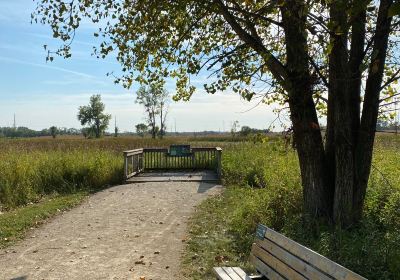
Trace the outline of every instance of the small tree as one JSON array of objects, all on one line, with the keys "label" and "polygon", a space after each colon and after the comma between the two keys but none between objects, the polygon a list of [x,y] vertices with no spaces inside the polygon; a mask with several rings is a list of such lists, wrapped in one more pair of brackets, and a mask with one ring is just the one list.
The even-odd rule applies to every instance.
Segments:
[{"label": "small tree", "polygon": [[110,119],[111,119],[111,115],[104,113],[105,105],[101,101],[101,95],[92,95],[90,99],[89,105],[85,106],[80,106],[79,111],[77,116],[82,125],[89,125],[90,129],[89,130],[93,131],[96,137],[97,138],[101,138],[100,137],[108,127]]},{"label": "small tree", "polygon": [[237,120],[232,123],[231,132],[232,137],[235,137],[239,128],[239,123]]},{"label": "small tree", "polygon": [[143,105],[145,109],[148,125],[152,138],[156,138],[158,133],[156,128],[157,126],[157,115],[160,119],[160,126],[158,130],[161,139],[163,135],[165,130],[165,124],[167,113],[167,108],[168,92],[164,88],[163,83],[154,83],[147,87],[143,86],[138,89],[136,103]]},{"label": "small tree", "polygon": [[248,136],[252,131],[252,129],[248,126],[242,126],[240,131],[240,135],[243,136]]},{"label": "small tree", "polygon": [[49,128],[50,132],[50,133],[54,140],[55,137],[56,138],[58,131],[57,127],[53,126],[52,126]]},{"label": "small tree", "polygon": [[136,132],[139,136],[144,137],[147,131],[148,131],[148,127],[147,125],[143,123],[140,123],[135,126],[136,130]]}]

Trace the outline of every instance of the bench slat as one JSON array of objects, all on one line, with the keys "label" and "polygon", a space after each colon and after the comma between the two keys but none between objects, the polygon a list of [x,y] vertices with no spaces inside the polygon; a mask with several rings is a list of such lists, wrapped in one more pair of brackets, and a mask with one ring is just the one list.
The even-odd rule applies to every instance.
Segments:
[{"label": "bench slat", "polygon": [[327,274],[332,276],[336,279],[341,280],[367,280],[367,279],[355,273],[340,265],[317,253],[308,248],[303,246],[296,242],[268,228],[265,233],[265,238],[269,239],[283,248],[292,254],[304,260],[310,264],[316,267]]},{"label": "bench slat", "polygon": [[223,280],[232,280],[231,278],[222,267],[214,267],[213,269],[218,279]]},{"label": "bench slat", "polygon": [[308,280],[305,277],[277,258],[259,246],[257,245],[259,244],[254,243],[252,247],[252,253],[258,258],[267,264],[277,272],[288,279],[293,280]]},{"label": "bench slat", "polygon": [[235,273],[239,275],[240,278],[241,276],[241,279],[246,280],[250,280],[251,278],[239,267],[232,267],[232,268],[235,272]]},{"label": "bench slat", "polygon": [[257,240],[256,243],[261,247],[269,252],[277,258],[294,269],[299,272],[306,277],[310,279],[331,280],[334,278],[329,277],[317,269],[307,263],[300,258],[296,257],[287,251],[283,249],[268,239],[263,240]]},{"label": "bench slat", "polygon": [[250,254],[250,260],[254,265],[259,272],[265,276],[270,280],[288,280],[288,279],[283,277],[280,275],[272,268],[263,262],[254,255],[252,254]]},{"label": "bench slat", "polygon": [[232,267],[223,267],[223,269],[226,273],[227,274],[229,275],[232,280],[243,280],[243,278],[238,275],[233,269]]}]

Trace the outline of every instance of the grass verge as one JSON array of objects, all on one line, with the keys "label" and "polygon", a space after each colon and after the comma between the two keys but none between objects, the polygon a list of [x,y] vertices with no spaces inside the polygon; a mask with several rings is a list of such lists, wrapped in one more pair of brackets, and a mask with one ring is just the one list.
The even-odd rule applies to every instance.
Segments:
[{"label": "grass verge", "polygon": [[189,279],[216,279],[212,272],[212,267],[217,266],[235,266],[246,267],[249,271],[251,269],[248,263],[248,250],[241,245],[243,240],[238,240],[235,235],[229,231],[228,225],[232,217],[230,213],[237,203],[237,192],[240,188],[228,188],[223,193],[207,199],[198,206],[194,214],[189,221],[189,234],[186,245],[187,246],[182,260],[183,274]]},{"label": "grass verge", "polygon": [[24,237],[27,231],[32,228],[40,225],[47,219],[63,211],[71,208],[81,203],[88,194],[88,192],[82,191],[77,193],[59,196],[47,197],[40,202],[15,209],[16,210],[9,211],[0,215],[0,248],[4,248],[14,243],[18,240]]},{"label": "grass verge", "polygon": [[212,266],[239,266],[249,270],[248,257],[257,223],[261,223],[312,249],[369,279],[400,279],[400,178],[399,173],[400,153],[399,138],[387,138],[379,137],[376,144],[373,164],[364,206],[364,217],[358,225],[348,230],[335,230],[322,223],[311,228],[303,224],[301,216],[302,210],[302,191],[296,154],[292,151],[286,149],[282,143],[249,144],[245,143],[225,151],[223,159],[223,181],[227,187],[223,194],[209,198],[199,206],[189,223],[189,233],[187,247],[182,260],[183,272],[188,279],[213,279]]}]

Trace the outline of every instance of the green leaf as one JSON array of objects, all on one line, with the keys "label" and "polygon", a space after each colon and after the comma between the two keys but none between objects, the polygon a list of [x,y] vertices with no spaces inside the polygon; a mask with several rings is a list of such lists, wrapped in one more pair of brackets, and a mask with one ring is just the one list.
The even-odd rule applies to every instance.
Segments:
[{"label": "green leaf", "polygon": [[327,44],[326,53],[328,55],[332,52],[333,46],[333,44],[334,46],[333,41],[330,41],[328,45]]}]

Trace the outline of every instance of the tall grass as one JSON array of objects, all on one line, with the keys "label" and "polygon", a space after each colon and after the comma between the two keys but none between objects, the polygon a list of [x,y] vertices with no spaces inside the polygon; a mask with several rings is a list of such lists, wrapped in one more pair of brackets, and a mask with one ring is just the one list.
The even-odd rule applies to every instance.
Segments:
[{"label": "tall grass", "polygon": [[[51,194],[67,194],[76,192],[80,190],[97,190],[107,185],[121,183],[123,179],[123,151],[143,147],[167,147],[172,144],[187,143],[189,139],[185,137],[170,137],[163,139],[155,139],[136,137],[111,137],[99,139],[70,138],[70,137],[53,139],[48,138],[8,139],[0,139],[0,211],[10,209],[40,200],[44,196]],[[215,143],[205,142],[199,137],[200,142],[190,142],[194,146],[206,146],[215,145]],[[232,145],[228,143],[221,143],[225,146]]]},{"label": "tall grass", "polygon": [[78,150],[62,152],[63,151],[34,151],[30,152],[21,150],[11,150],[0,154],[0,203],[2,207],[7,209],[33,202],[40,200],[45,195],[57,193],[62,194],[73,193],[83,189],[91,190],[95,190],[110,184],[114,184],[122,182],[123,167],[123,161],[121,157],[112,152],[101,150]]},{"label": "tall grass", "polygon": [[31,152],[32,151],[60,151],[64,152],[74,150],[94,150],[92,149],[111,151],[119,154],[123,151],[137,148],[150,147],[167,147],[172,144],[187,143],[189,142],[196,146],[206,146],[215,145],[215,143],[207,143],[204,137],[198,137],[191,140],[187,137],[167,137],[163,139],[154,139],[146,137],[108,137],[97,139],[86,139],[79,137],[75,138],[71,137],[65,138],[59,138],[54,139],[50,138],[32,138],[10,139],[4,139],[0,138],[0,153],[8,151],[14,152],[23,151]]}]

